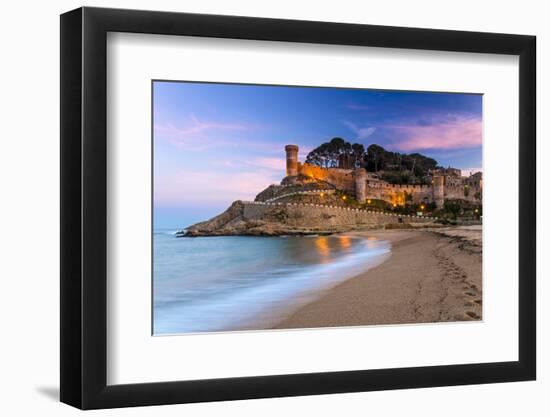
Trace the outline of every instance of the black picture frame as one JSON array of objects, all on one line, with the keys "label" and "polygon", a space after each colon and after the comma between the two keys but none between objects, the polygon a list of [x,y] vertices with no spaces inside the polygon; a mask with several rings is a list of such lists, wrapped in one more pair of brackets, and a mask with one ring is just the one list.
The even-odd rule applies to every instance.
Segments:
[{"label": "black picture frame", "polygon": [[[321,394],[533,380],[536,376],[536,211],[536,38],[531,36],[288,20],[162,12],[93,8],[84,7],[61,15],[61,187],[61,401],[82,409],[89,409]],[[519,308],[519,361],[368,370],[247,377],[171,382],[118,385],[107,386],[107,304],[106,266],[107,262],[107,180],[106,41],[108,32],[120,32],[345,45],[517,55],[519,59]]]}]

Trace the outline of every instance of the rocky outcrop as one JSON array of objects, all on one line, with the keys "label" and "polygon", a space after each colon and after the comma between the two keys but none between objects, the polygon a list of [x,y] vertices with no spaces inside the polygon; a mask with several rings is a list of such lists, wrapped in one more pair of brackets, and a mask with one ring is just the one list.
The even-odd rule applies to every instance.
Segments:
[{"label": "rocky outcrop", "polygon": [[215,231],[236,226],[238,223],[242,221],[244,206],[241,201],[235,201],[226,211],[206,221],[198,223],[188,228],[188,232],[201,231],[210,233]]},{"label": "rocky outcrop", "polygon": [[426,225],[432,223],[435,219],[424,217],[399,215],[345,207],[306,203],[273,203],[236,201],[224,212],[210,220],[193,225],[178,234],[178,236],[216,236],[239,235],[267,236],[290,235],[325,234],[385,227],[392,224],[400,225],[417,223]]},{"label": "rocky outcrop", "polygon": [[271,185],[259,193],[256,196],[254,201],[267,201],[279,198],[283,196],[299,192],[308,192],[331,190],[335,190],[334,186],[324,181],[299,176],[297,177],[293,177],[294,182],[287,182],[283,180],[281,185]]},{"label": "rocky outcrop", "polygon": [[306,227],[295,227],[287,224],[288,214],[285,208],[276,206],[271,209],[261,213],[257,212],[246,212],[245,207],[251,204],[240,201],[235,201],[228,209],[219,215],[209,220],[191,226],[176,235],[180,237],[217,236],[243,235],[260,236],[301,235],[316,233],[333,233],[338,230],[324,230],[316,228]]}]

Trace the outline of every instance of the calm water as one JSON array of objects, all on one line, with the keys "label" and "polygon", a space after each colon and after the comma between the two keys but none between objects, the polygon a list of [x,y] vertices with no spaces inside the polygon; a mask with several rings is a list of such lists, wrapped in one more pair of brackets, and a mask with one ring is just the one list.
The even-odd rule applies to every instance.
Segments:
[{"label": "calm water", "polygon": [[275,311],[281,312],[308,302],[324,288],[328,288],[358,273],[379,262],[390,250],[390,244],[384,241],[346,236],[278,237],[216,237],[176,238],[173,231],[159,231],[154,232],[154,277],[153,281],[154,301],[154,334],[165,334],[262,328],[258,323],[262,316],[273,316]]}]

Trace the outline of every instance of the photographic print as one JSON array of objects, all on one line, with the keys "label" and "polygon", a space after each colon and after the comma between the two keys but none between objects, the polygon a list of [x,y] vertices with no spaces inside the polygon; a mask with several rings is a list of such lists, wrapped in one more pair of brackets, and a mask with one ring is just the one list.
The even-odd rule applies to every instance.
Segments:
[{"label": "photographic print", "polygon": [[153,335],[163,335],[254,330],[298,329],[397,324],[475,321],[482,320],[482,223],[483,219],[482,118],[482,94],[429,92],[299,86],[285,86],[154,80],[152,84],[153,210]]}]

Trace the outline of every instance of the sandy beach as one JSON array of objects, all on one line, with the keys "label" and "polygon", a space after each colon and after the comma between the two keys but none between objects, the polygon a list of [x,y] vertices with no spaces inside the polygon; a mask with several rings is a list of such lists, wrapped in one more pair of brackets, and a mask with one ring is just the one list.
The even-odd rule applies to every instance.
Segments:
[{"label": "sandy beach", "polygon": [[482,261],[481,226],[469,226],[423,230],[384,230],[355,233],[366,237],[370,236],[390,241],[392,245],[391,256],[383,263],[326,291],[314,301],[302,307],[277,324],[274,328],[307,328],[361,325],[419,323],[476,320],[482,320]]}]

